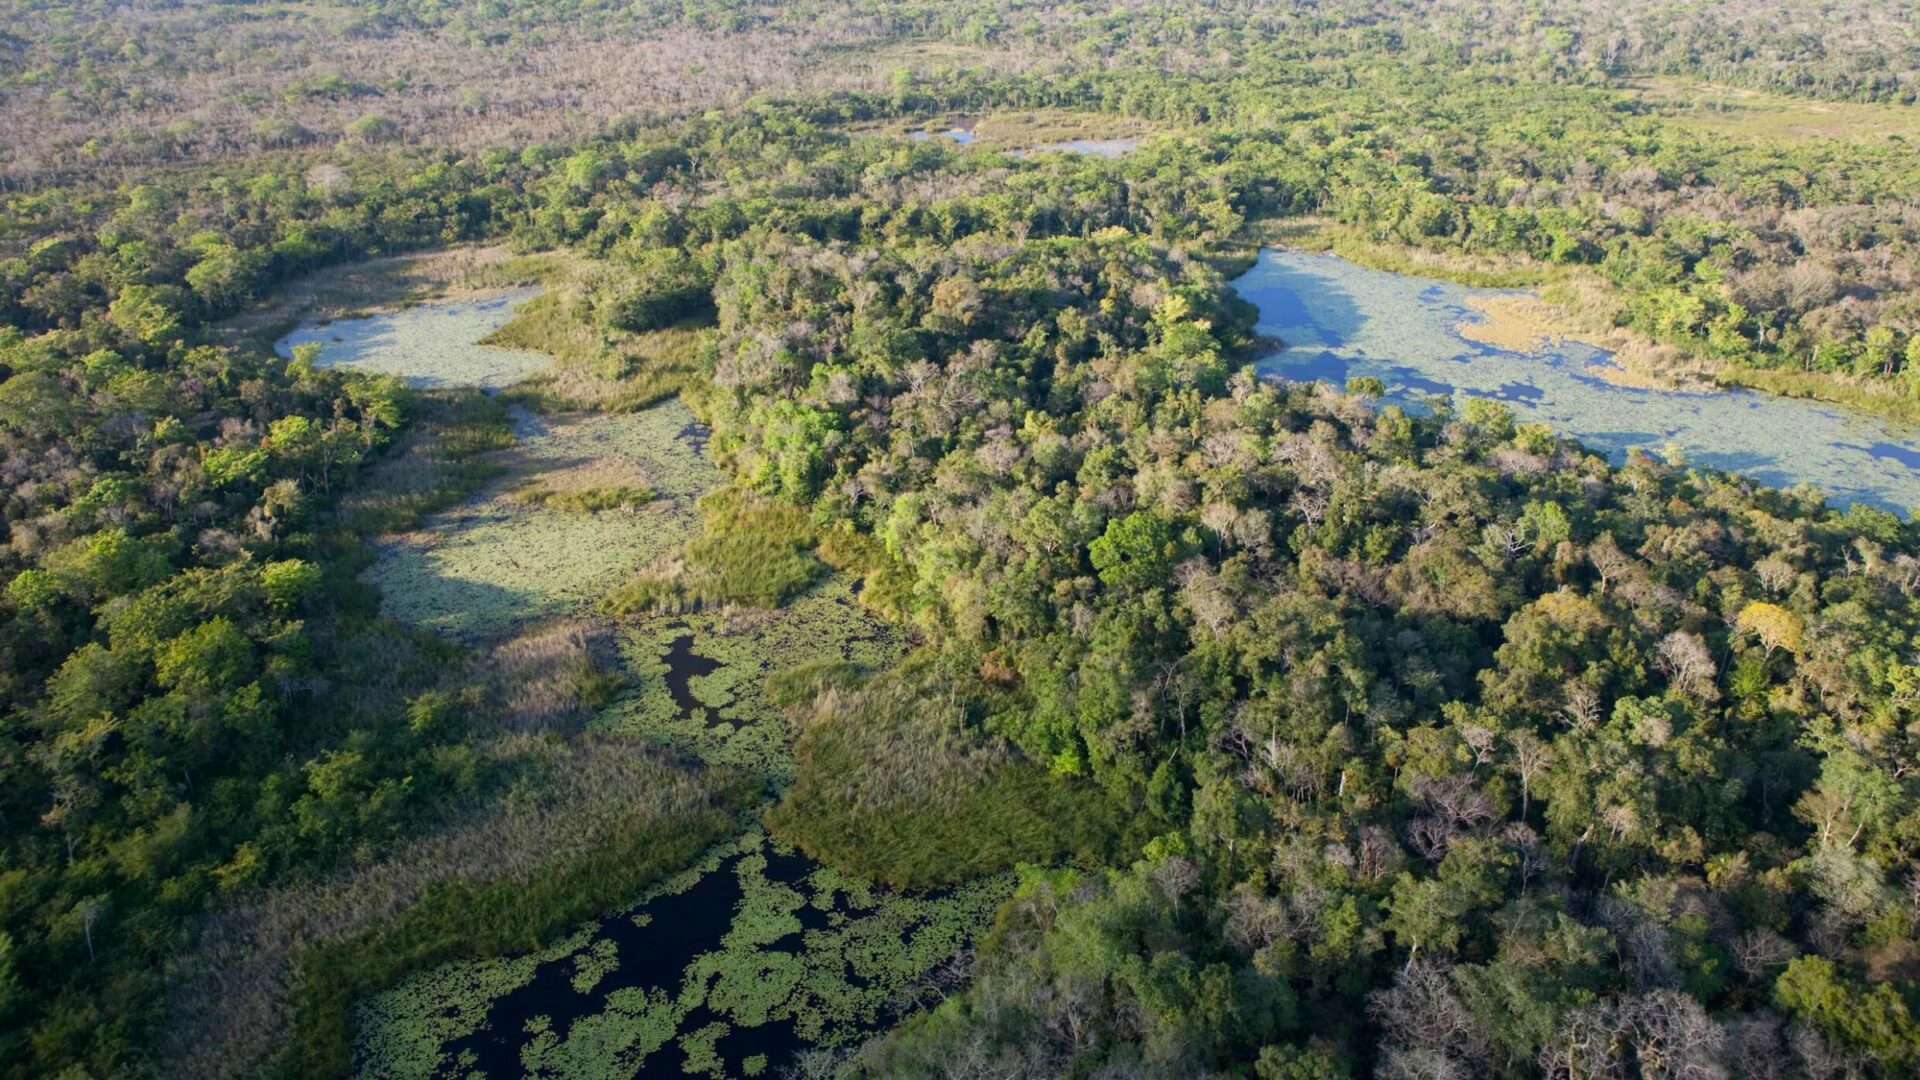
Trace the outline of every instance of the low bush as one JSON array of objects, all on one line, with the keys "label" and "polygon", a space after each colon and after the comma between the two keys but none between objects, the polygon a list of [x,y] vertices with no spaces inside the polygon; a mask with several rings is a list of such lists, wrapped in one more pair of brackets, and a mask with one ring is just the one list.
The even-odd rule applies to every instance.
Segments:
[{"label": "low bush", "polygon": [[683,612],[716,605],[737,604],[766,608],[777,607],[814,585],[826,568],[811,549],[818,539],[804,512],[790,506],[767,502],[736,488],[724,488],[700,499],[704,533],[688,541],[680,551],[661,559],[609,596],[607,606],[618,615],[640,612]]}]

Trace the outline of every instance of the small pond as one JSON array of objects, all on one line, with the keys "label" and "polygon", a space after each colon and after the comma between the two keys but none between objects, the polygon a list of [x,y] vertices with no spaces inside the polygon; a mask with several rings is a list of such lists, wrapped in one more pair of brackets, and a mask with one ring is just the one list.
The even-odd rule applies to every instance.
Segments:
[{"label": "small pond", "polygon": [[933,138],[946,138],[959,145],[969,145],[975,141],[974,131],[966,128],[954,127],[940,132],[931,132],[923,130],[916,130],[909,133],[909,137],[915,141],[923,141]]},{"label": "small pond", "polygon": [[319,367],[348,367],[366,372],[399,375],[417,387],[476,386],[495,391],[548,367],[551,358],[540,352],[483,345],[478,343],[510,320],[516,307],[539,294],[537,286],[420,303],[409,307],[327,322],[306,321],[276,343],[276,350],[291,358],[295,345],[320,344]]},{"label": "small pond", "polygon": [[1120,137],[1105,139],[1072,139],[1041,145],[1025,150],[1011,151],[1012,156],[1025,157],[1034,154],[1053,152],[1075,153],[1112,159],[1120,157],[1136,149],[1142,141],[1136,137]]},{"label": "small pond", "polygon": [[1333,255],[1268,249],[1234,285],[1241,296],[1259,308],[1259,329],[1287,346],[1262,364],[1263,371],[1292,380],[1319,380],[1342,384],[1353,376],[1372,375],[1387,385],[1389,401],[1416,407],[1433,395],[1471,395],[1500,399],[1524,422],[1544,422],[1619,463],[1635,447],[1658,453],[1677,445],[1690,463],[1741,473],[1771,487],[1817,484],[1838,505],[1859,502],[1904,513],[1920,504],[1920,431],[1831,405],[1737,390],[1701,393],[1627,387],[1603,378],[1610,354],[1589,345],[1565,341],[1534,352],[1517,352],[1466,339],[1459,325],[1480,318],[1468,301],[1497,293],[1430,279],[1369,269]]}]

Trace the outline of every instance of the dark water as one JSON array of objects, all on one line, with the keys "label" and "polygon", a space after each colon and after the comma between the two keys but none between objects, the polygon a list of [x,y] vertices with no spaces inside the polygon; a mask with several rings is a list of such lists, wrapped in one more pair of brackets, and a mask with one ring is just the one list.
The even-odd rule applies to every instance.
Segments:
[{"label": "dark water", "polygon": [[668,668],[665,681],[676,705],[684,715],[692,715],[698,710],[707,713],[709,725],[715,721],[715,714],[704,706],[691,691],[691,680],[711,674],[721,668],[722,662],[693,653],[694,637],[690,634],[682,634],[672,641],[663,659]]},{"label": "dark water", "polygon": [[[583,994],[573,986],[574,965],[565,961],[542,964],[531,982],[495,1000],[480,1031],[446,1046],[447,1058],[464,1064],[442,1074],[514,1079],[525,1074],[520,1056],[531,1024],[543,1018],[548,1029],[564,1038],[576,1021],[605,1011],[612,992],[640,988],[678,995],[690,964],[713,949],[730,928],[746,893],[738,871],[745,855],[732,855],[682,893],[660,896],[634,911],[604,918],[597,923],[593,939],[613,943],[618,967]],[[807,1046],[789,1019],[748,1028],[734,1027],[716,1043],[730,1075],[741,1075],[740,1063],[752,1055],[766,1055],[773,1071]],[[802,856],[766,850],[764,877],[771,882],[800,888],[815,866]],[[647,1058],[641,1075],[683,1075],[684,1050],[671,1043]],[[683,1033],[728,1019],[702,1004],[690,1011],[679,1027]],[[797,912],[805,930],[824,929],[831,914],[807,904]],[[800,932],[772,944],[771,949],[799,950]],[[644,927],[636,919],[646,915]]]},{"label": "dark water", "polygon": [[1572,341],[1524,354],[1469,340],[1457,328],[1480,317],[1467,301],[1497,292],[1369,269],[1335,256],[1269,249],[1234,285],[1242,297],[1258,306],[1261,330],[1288,346],[1263,363],[1263,370],[1291,380],[1342,383],[1356,375],[1379,377],[1393,402],[1418,407],[1429,397],[1481,396],[1506,402],[1521,422],[1544,422],[1618,462],[1636,447],[1663,455],[1674,447],[1691,463],[1739,473],[1774,488],[1813,484],[1838,505],[1859,502],[1904,513],[1920,504],[1920,429],[1876,419],[1838,406],[1741,391],[1699,393],[1625,387],[1603,378],[1610,354]]},{"label": "dark water", "polygon": [[[747,1075],[747,1061],[759,1057],[763,1075],[773,1077],[817,1042],[854,1039],[889,1027],[915,1006],[932,968],[901,983],[889,975],[883,984],[856,971],[866,948],[852,937],[834,937],[867,918],[880,918],[879,909],[857,906],[846,891],[816,880],[817,866],[796,852],[781,852],[762,839],[733,850],[682,892],[662,895],[629,912],[601,919],[591,926],[590,945],[563,958],[541,964],[527,983],[491,1001],[477,1031],[443,1045],[439,1076],[501,1078],[527,1076],[531,1064],[543,1075],[563,1075],[587,1067],[596,1075]],[[743,1023],[721,987],[728,961],[710,961],[729,948],[748,979],[770,978],[778,985],[789,965],[855,989],[865,1003],[842,1009],[823,1003],[816,981],[783,987],[764,1020]],[[654,1021],[636,1019],[631,1004],[640,996],[671,1004],[672,1038],[645,1054],[637,1032]],[[728,942],[757,904],[758,919],[772,912],[797,924],[770,942]],[[939,919],[926,907],[883,926],[894,927],[885,937],[907,947]],[[585,992],[575,988],[576,957],[589,957],[608,968]],[[696,1061],[688,1046],[696,1032],[718,1028],[711,1058]],[[922,903],[936,906],[956,897],[953,889],[924,894]],[[984,925],[990,905],[977,910],[973,931]],[[535,1031],[548,1046],[528,1054]]]}]

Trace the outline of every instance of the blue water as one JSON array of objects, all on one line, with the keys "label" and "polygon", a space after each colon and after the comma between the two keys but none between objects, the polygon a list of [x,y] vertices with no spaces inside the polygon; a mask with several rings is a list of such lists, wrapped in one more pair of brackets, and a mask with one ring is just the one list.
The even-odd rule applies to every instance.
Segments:
[{"label": "blue water", "polygon": [[1815,484],[1836,504],[1865,503],[1905,514],[1920,505],[1920,430],[1829,405],[1737,390],[1700,393],[1623,387],[1601,377],[1610,354],[1591,346],[1567,341],[1527,354],[1472,341],[1458,333],[1460,323],[1480,318],[1467,300],[1497,293],[1430,279],[1369,269],[1332,255],[1268,249],[1234,287],[1259,308],[1259,331],[1280,339],[1287,347],[1262,363],[1262,370],[1290,380],[1342,383],[1356,375],[1372,375],[1387,385],[1389,401],[1416,407],[1434,395],[1491,397],[1507,403],[1521,422],[1545,422],[1618,463],[1635,447],[1661,454],[1676,446],[1689,463],[1740,473],[1773,487]]}]

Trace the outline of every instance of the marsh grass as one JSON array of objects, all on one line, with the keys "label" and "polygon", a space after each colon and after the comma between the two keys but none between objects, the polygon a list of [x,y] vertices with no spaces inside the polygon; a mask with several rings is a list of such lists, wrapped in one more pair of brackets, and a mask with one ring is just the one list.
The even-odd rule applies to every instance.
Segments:
[{"label": "marsh grass", "polygon": [[704,329],[711,319],[689,319],[642,333],[627,332],[596,319],[588,295],[622,273],[615,265],[574,257],[550,262],[543,294],[517,309],[514,318],[483,340],[486,345],[536,350],[553,356],[553,368],[518,385],[510,392],[513,400],[549,411],[564,409],[593,409],[610,412],[636,411],[659,404],[689,388],[702,370],[699,354]]},{"label": "marsh grass", "polygon": [[[368,652],[368,673],[432,664],[442,669],[438,690],[386,686],[378,677],[355,689],[349,700],[364,707],[378,703],[390,716],[403,697],[437,703],[413,715],[459,729],[475,775],[495,778],[460,804],[439,806],[420,826],[422,836],[335,876],[276,887],[207,917],[193,943],[165,972],[171,1037],[161,1051],[174,1075],[224,1076],[247,1072],[263,1060],[285,1028],[287,998],[299,953],[309,945],[350,935],[407,909],[430,884],[454,878],[480,880],[532,871],[547,859],[586,850],[630,812],[635,789],[673,778],[670,759],[629,739],[605,736],[559,741],[552,736],[574,734],[627,683],[608,628],[571,621],[540,628],[467,658],[421,633],[379,623],[338,643]],[[508,805],[498,802],[499,787],[518,780],[521,794]],[[430,655],[411,657],[410,644],[431,648]]]},{"label": "marsh grass", "polygon": [[[661,558],[608,596],[607,607],[617,614],[689,612],[713,606],[738,604],[766,608],[776,607],[805,591],[821,577],[827,567],[811,549],[821,539],[804,511],[790,505],[762,499],[736,487],[724,487],[699,499],[703,530],[676,552]],[[840,540],[833,550],[844,558],[856,557],[850,541]]]},{"label": "marsh grass", "polygon": [[[293,1075],[344,1074],[351,1043],[343,1009],[352,997],[383,988],[419,965],[514,947],[594,910],[619,903],[645,884],[644,877],[676,870],[724,833],[755,789],[722,772],[694,772],[630,741],[606,738],[559,744],[534,736],[512,736],[491,747],[493,757],[524,756],[538,769],[537,796],[479,809],[382,859],[334,878],[281,888],[210,918],[191,949],[170,964],[167,974],[170,1022],[166,1059],[175,1076],[221,1077],[251,1074],[291,1034],[296,1048],[287,1062]],[[582,888],[578,899],[550,888],[528,894],[529,884],[564,876]]]},{"label": "marsh grass", "polygon": [[411,422],[405,435],[359,474],[355,487],[339,501],[334,516],[342,528],[361,535],[380,535],[414,527],[425,516],[456,504],[503,470],[496,453],[515,445],[507,412],[500,402],[472,390],[424,391],[410,397]]},{"label": "marsh grass", "polygon": [[1786,397],[1824,401],[1910,423],[1920,423],[1920,399],[1891,382],[1870,382],[1832,373],[1810,373],[1788,368],[1760,368],[1727,366],[1716,373],[1716,378],[1723,383],[1751,388]]},{"label": "marsh grass", "polygon": [[830,866],[896,887],[923,888],[1000,872],[1022,863],[1050,863],[1064,858],[1091,864],[1110,862],[1144,842],[1153,825],[1153,815],[1092,785],[1052,773],[1018,756],[1006,743],[979,730],[978,715],[986,705],[976,678],[944,659],[922,652],[850,692],[829,676],[804,717],[795,747],[798,775],[765,819],[773,833]]},{"label": "marsh grass", "polygon": [[612,629],[583,620],[567,620],[548,627],[537,628],[485,651],[475,662],[479,681],[486,687],[491,706],[484,714],[500,731],[517,732],[573,731],[588,718],[612,702],[629,683],[629,674],[621,667]]},{"label": "marsh grass", "polygon": [[292,1000],[292,1031],[277,1071],[286,1076],[342,1075],[350,1070],[353,1044],[352,1003],[411,974],[452,960],[535,949],[573,922],[620,905],[683,866],[734,828],[737,813],[757,795],[757,786],[734,774],[689,771],[682,766],[656,761],[657,768],[631,770],[612,784],[614,810],[594,828],[577,807],[563,818],[569,831],[538,865],[526,871],[485,878],[445,877],[422,889],[410,907],[356,934],[329,939],[302,949]]},{"label": "marsh grass", "polygon": [[1628,81],[1625,85],[1627,95],[1652,105],[1672,126],[1769,144],[1789,144],[1814,140],[1865,142],[1881,141],[1896,137],[1920,138],[1920,114],[1910,106],[1846,101],[1820,101],[1715,84],[1705,80],[1672,76],[1652,76]]},{"label": "marsh grass", "polygon": [[557,489],[538,482],[515,490],[507,497],[531,508],[555,510],[570,513],[589,514],[615,510],[636,511],[654,500],[656,494],[647,487],[624,484]]}]

